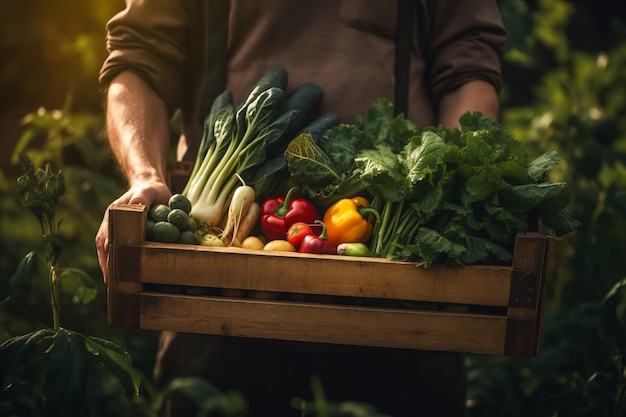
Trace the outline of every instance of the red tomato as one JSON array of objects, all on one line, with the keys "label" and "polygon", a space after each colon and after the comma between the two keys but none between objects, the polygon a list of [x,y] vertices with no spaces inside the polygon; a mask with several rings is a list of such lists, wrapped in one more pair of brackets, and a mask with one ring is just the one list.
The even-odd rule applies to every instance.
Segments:
[{"label": "red tomato", "polygon": [[301,222],[297,222],[290,226],[287,232],[287,241],[289,242],[297,248],[298,248],[305,236],[310,235],[314,235],[313,229],[307,223]]}]

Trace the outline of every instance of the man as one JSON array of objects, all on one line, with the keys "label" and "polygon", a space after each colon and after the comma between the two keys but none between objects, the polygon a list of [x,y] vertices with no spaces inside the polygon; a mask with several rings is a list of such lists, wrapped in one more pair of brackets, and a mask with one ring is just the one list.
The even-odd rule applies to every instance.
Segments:
[{"label": "man", "polygon": [[[269,68],[280,65],[288,71],[290,88],[312,81],[323,87],[326,96],[320,113],[333,110],[348,124],[379,97],[395,98],[396,78],[397,27],[404,13],[398,13],[399,3],[387,0],[320,0],[313,2],[277,0],[187,1],[156,0],[128,1],[126,9],[108,22],[107,45],[110,54],[102,68],[100,80],[107,88],[107,127],[111,146],[130,187],[115,203],[140,203],[150,205],[167,202],[171,193],[164,178],[170,147],[169,121],[174,111],[181,109],[183,125],[177,156],[193,160],[202,132],[201,122],[214,95],[224,89],[232,90],[235,103],[241,101]],[[264,414],[286,408],[291,395],[308,395],[308,375],[319,374],[331,400],[362,400],[376,405],[381,411],[394,415],[464,415],[464,380],[462,356],[436,353],[275,342],[164,333],[156,371],[157,378],[162,385],[175,376],[203,375],[222,389],[240,389],[250,402],[252,410]],[[419,125],[455,126],[465,111],[479,111],[496,119],[498,115],[498,91],[501,86],[500,55],[507,37],[495,1],[417,0],[410,4],[409,22],[415,25],[410,37],[406,116]],[[105,281],[108,250],[108,223],[106,213],[95,241]],[[172,415],[183,416],[185,404],[175,403]]]}]

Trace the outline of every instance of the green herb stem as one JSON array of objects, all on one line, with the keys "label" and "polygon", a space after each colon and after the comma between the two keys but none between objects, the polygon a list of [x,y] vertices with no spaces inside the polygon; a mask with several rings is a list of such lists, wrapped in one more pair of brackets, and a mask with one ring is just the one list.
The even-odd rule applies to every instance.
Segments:
[{"label": "green herb stem", "polygon": [[58,330],[60,327],[60,309],[59,296],[57,274],[57,270],[55,266],[51,265],[49,271],[50,298],[51,305],[52,309],[53,321],[53,326],[54,330]]}]

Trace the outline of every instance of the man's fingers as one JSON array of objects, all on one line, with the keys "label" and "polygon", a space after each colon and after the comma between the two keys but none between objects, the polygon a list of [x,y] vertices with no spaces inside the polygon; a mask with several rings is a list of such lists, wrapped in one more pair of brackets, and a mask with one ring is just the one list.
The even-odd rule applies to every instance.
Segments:
[{"label": "man's fingers", "polygon": [[103,274],[103,280],[106,285],[108,281],[108,260],[109,250],[108,227],[108,208],[104,215],[103,220],[96,235],[95,241],[97,252],[98,257],[99,265]]}]

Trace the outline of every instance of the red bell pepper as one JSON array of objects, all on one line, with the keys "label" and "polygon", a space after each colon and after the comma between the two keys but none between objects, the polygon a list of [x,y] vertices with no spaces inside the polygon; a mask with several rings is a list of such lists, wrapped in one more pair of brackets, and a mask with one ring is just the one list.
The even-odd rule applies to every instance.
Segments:
[{"label": "red bell pepper", "polygon": [[299,252],[313,254],[337,254],[337,244],[327,239],[326,225],[321,221],[317,220],[316,223],[322,225],[322,231],[320,235],[311,234],[304,237],[298,249]]},{"label": "red bell pepper", "polygon": [[309,224],[314,222],[320,219],[320,215],[316,207],[308,200],[304,198],[293,198],[293,194],[298,190],[297,187],[292,187],[285,197],[271,198],[265,201],[261,207],[260,226],[265,237],[269,240],[286,239],[287,232],[290,226],[297,222],[301,222]]}]

